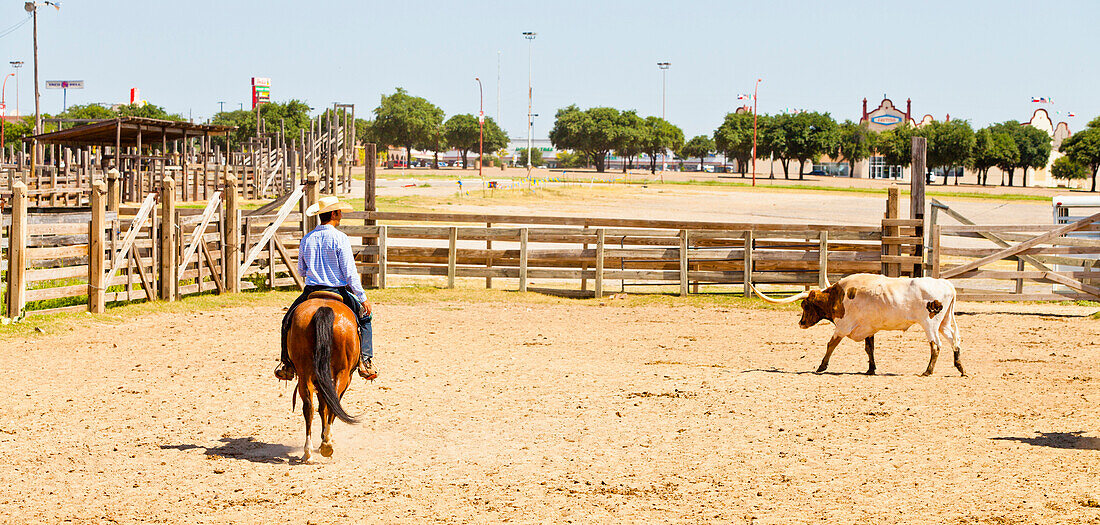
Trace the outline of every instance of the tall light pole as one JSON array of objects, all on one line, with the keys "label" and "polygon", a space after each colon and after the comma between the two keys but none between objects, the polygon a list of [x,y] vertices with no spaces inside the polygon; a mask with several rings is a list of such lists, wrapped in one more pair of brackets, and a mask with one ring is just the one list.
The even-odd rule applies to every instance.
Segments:
[{"label": "tall light pole", "polygon": [[[671,65],[667,60],[663,62],[658,62],[657,65],[662,72],[662,112],[661,119],[667,121],[666,114],[667,75],[667,72]],[[662,173],[666,170],[667,164],[665,152],[662,152]]]},{"label": "tall light pole", "polygon": [[10,73],[4,76],[2,84],[0,84],[0,158],[2,158],[4,154],[5,142],[4,143],[6,119],[5,116],[7,112],[6,107],[6,82],[9,77],[15,76],[15,73]]},{"label": "tall light pole", "polygon": [[503,126],[500,114],[501,108],[501,51],[498,51],[497,78],[497,86],[496,109],[495,115],[498,126]]},{"label": "tall light pole", "polygon": [[483,87],[479,77],[475,77],[475,79],[478,83],[479,87],[479,154],[478,161],[479,177],[483,177],[482,171],[483,165],[483,148],[484,126]]},{"label": "tall light pole", "polygon": [[758,78],[754,86],[753,105],[754,128],[753,139],[753,152],[752,167],[753,173],[752,182],[752,186],[755,186],[756,176],[756,168],[755,168],[757,153],[757,102],[758,86],[762,79]]},{"label": "tall light pole", "polygon": [[529,41],[529,82],[528,97],[529,101],[528,108],[528,128],[527,169],[529,177],[532,167],[532,151],[533,144],[532,137],[533,121],[532,88],[532,78],[533,66],[532,55],[533,41],[536,36],[535,32],[524,32],[522,36]]},{"label": "tall light pole", "polygon": [[25,3],[25,10],[32,14],[33,22],[33,55],[35,98],[35,134],[42,134],[42,128],[40,108],[39,76],[38,73],[38,54],[37,31],[37,7],[44,5],[49,5],[54,7],[59,10],[61,4],[47,0],[41,2],[29,1]]},{"label": "tall light pole", "polygon": [[10,64],[15,70],[15,82],[16,104],[16,116],[23,116],[20,109],[19,94],[19,69],[24,65],[24,61],[11,61]]},{"label": "tall light pole", "polygon": [[219,101],[217,102],[219,105],[219,113],[225,112],[224,111],[224,107],[225,101]]}]

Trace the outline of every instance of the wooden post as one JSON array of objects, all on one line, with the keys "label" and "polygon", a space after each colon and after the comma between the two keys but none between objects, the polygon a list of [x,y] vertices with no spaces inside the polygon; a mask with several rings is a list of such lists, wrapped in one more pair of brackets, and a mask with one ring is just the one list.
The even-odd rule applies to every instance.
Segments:
[{"label": "wooden post", "polygon": [[[1016,283],[1015,294],[1023,294],[1024,280],[1021,278],[1016,279]],[[1025,268],[1025,262],[1021,259],[1017,258],[1017,271],[1022,272]]]},{"label": "wooden post", "polygon": [[754,235],[752,230],[746,230],[743,235],[743,242],[744,246],[743,253],[743,296],[748,299],[752,294],[751,289],[753,266]]},{"label": "wooden post", "polygon": [[226,243],[223,250],[223,257],[225,261],[225,273],[226,289],[232,293],[240,292],[240,277],[239,273],[241,237],[239,217],[238,185],[236,177],[228,174],[225,181],[225,197],[224,218]]},{"label": "wooden post", "polygon": [[118,212],[120,205],[121,194],[120,181],[120,173],[117,168],[113,168],[107,171],[107,209],[110,211]]},{"label": "wooden post", "polygon": [[910,218],[917,219],[923,219],[925,206],[925,188],[927,168],[926,165],[926,155],[927,141],[925,137],[915,137],[911,138],[912,142],[911,151],[911,191]]},{"label": "wooden post", "polygon": [[[891,219],[896,219],[899,215],[899,190],[895,185],[888,189],[888,198],[887,203],[886,218]],[[892,277],[898,277],[900,273],[900,265],[896,263],[884,263],[882,272],[887,276]],[[883,227],[882,235],[885,237],[897,237],[901,228],[894,226]],[[899,245],[895,244],[885,244],[885,255],[899,255]]]},{"label": "wooden post", "polygon": [[455,288],[455,283],[456,262],[457,254],[457,239],[458,227],[450,227],[449,232],[448,258],[447,281],[447,288]]},{"label": "wooden post", "polygon": [[268,272],[269,286],[272,290],[276,287],[275,283],[276,277],[275,265],[276,257],[274,234],[268,241]]},{"label": "wooden post", "polygon": [[941,233],[940,229],[940,225],[936,224],[932,227],[931,237],[932,263],[931,276],[935,278],[940,278],[940,237]]},{"label": "wooden post", "polygon": [[176,216],[175,199],[175,185],[173,177],[165,177],[161,184],[161,228],[160,235],[161,249],[160,266],[160,299],[170,301],[175,299],[175,290],[178,280],[176,262],[175,220]]},{"label": "wooden post", "polygon": [[379,226],[378,241],[378,247],[379,251],[378,260],[378,274],[377,285],[379,289],[386,289],[387,250],[387,227],[383,225]]},{"label": "wooden post", "polygon": [[680,296],[687,296],[689,292],[688,271],[688,233],[686,229],[679,232],[679,259],[680,281]]},{"label": "wooden post", "polygon": [[[375,151],[376,145],[372,143],[367,145],[366,150],[365,181],[364,210],[369,213],[377,211],[376,202],[376,178]],[[362,283],[364,287],[382,287],[380,283],[381,277],[381,273],[370,275],[363,274],[362,279]],[[365,237],[361,240],[364,246],[372,246],[378,244],[375,238]],[[363,223],[367,226],[377,225],[377,221],[371,218],[367,218]],[[380,260],[374,256],[367,256],[367,262],[370,263]]]},{"label": "wooden post", "polygon": [[[492,249],[491,232],[492,223],[487,221],[486,226],[487,230],[486,249],[487,251]],[[489,269],[493,267],[493,260],[491,254],[486,260],[486,268]],[[492,289],[492,276],[486,276],[486,289]]]},{"label": "wooden post", "polygon": [[92,186],[90,198],[91,210],[91,216],[88,248],[89,252],[88,261],[88,295],[89,299],[88,303],[89,313],[103,313],[105,309],[105,291],[104,287],[105,269],[106,190],[106,184],[102,181],[95,181]]},{"label": "wooden post", "polygon": [[603,294],[604,255],[605,245],[605,228],[598,228],[596,232],[597,234],[596,258],[595,265],[594,294],[595,298],[601,298]]},{"label": "wooden post", "polygon": [[7,316],[13,318],[18,318],[24,308],[26,287],[25,276],[26,271],[27,227],[27,210],[28,206],[27,185],[22,181],[17,181],[12,184],[11,221],[9,240],[7,284]]},{"label": "wooden post", "polygon": [[[318,202],[319,198],[319,186],[318,188],[319,175],[315,172],[311,172],[307,177],[306,186],[304,192],[307,207]],[[318,216],[314,216],[303,218],[307,225],[307,231],[311,231],[317,226]]]},{"label": "wooden post", "polygon": [[[580,282],[582,292],[587,290],[587,279],[585,276],[588,269],[588,265],[586,260],[582,256],[581,271],[581,284]],[[587,251],[588,247],[588,243],[582,243],[582,252]],[[584,233],[587,234],[587,230],[591,227],[586,223],[583,227]]]},{"label": "wooden post", "polygon": [[528,290],[528,249],[529,229],[525,227],[520,230],[520,245],[519,292],[525,292]]},{"label": "wooden post", "polygon": [[828,286],[828,240],[829,236],[827,230],[822,230],[819,235],[819,268],[818,285],[820,288],[824,288]]}]

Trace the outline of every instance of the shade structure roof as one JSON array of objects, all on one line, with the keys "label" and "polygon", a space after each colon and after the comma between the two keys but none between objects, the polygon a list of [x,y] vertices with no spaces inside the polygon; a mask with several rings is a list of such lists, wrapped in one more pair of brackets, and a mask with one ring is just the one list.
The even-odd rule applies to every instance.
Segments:
[{"label": "shade structure roof", "polygon": [[53,144],[79,146],[124,146],[137,146],[139,134],[142,144],[149,145],[191,137],[224,135],[237,128],[233,126],[214,125],[136,117],[122,117],[78,126],[68,129],[26,137],[24,141],[36,140],[41,144]]}]

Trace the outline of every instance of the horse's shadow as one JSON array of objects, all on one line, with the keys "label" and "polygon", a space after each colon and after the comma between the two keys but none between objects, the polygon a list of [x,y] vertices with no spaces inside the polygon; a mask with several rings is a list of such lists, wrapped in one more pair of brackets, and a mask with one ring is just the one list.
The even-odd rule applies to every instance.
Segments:
[{"label": "horse's shadow", "polygon": [[297,458],[290,455],[294,448],[290,446],[279,444],[271,444],[257,441],[252,436],[236,438],[220,438],[221,445],[214,447],[206,447],[190,444],[168,445],[160,445],[161,450],[172,449],[184,451],[195,449],[204,449],[204,454],[208,456],[243,460],[258,463],[279,464],[295,462]]},{"label": "horse's shadow", "polygon": [[1035,446],[1040,446],[1064,449],[1100,450],[1100,438],[1096,437],[1083,436],[1083,431],[1075,431],[1073,432],[1039,432],[1037,436],[1031,437],[994,437],[990,439],[994,440],[1015,441]]}]

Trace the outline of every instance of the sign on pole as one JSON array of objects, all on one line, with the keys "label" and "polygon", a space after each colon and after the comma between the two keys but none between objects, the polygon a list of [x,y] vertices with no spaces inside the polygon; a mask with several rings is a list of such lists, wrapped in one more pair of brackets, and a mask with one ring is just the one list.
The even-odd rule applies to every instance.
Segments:
[{"label": "sign on pole", "polygon": [[64,81],[56,80],[52,81],[48,80],[44,83],[47,89],[84,89],[84,80],[74,80]]},{"label": "sign on pole", "polygon": [[252,108],[255,109],[258,105],[270,102],[270,78],[260,77],[252,77]]}]

